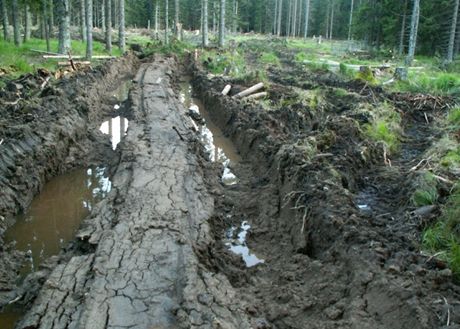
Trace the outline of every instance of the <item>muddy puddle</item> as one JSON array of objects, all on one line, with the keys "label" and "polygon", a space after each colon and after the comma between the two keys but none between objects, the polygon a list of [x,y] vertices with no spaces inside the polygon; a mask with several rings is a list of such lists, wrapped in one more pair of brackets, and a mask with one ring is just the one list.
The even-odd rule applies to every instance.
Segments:
[{"label": "muddy puddle", "polygon": [[248,232],[251,227],[247,221],[243,221],[239,227],[233,226],[227,230],[226,235],[226,240],[225,244],[230,251],[237,255],[241,256],[247,267],[252,267],[256,265],[264,262],[264,260],[259,258],[253,253],[250,250],[247,245],[246,240]]},{"label": "muddy puddle", "polygon": [[[57,177],[48,182],[44,187],[40,194],[36,196],[27,210],[16,217],[16,223],[5,232],[5,243],[14,243],[17,249],[26,253],[28,261],[21,270],[20,279],[24,279],[26,275],[37,270],[42,262],[51,256],[57,255],[68,242],[73,239],[83,219],[89,215],[95,203],[104,198],[111,189],[111,183],[104,173],[104,168],[98,166],[97,168],[79,169]],[[0,315],[0,328],[5,329],[14,328],[14,323],[21,317],[22,311],[8,306]]]},{"label": "muddy puddle", "polygon": [[193,90],[189,78],[185,78],[179,84],[181,92],[180,97],[181,101],[189,111],[194,112],[203,118],[203,122],[197,124],[197,128],[200,134],[200,138],[203,143],[211,161],[222,163],[224,170],[221,179],[223,184],[228,185],[233,185],[238,183],[238,179],[231,170],[231,166],[241,161],[241,158],[232,142],[227,138],[224,135],[220,128],[213,123],[207,110],[204,105],[200,100],[193,97]]}]

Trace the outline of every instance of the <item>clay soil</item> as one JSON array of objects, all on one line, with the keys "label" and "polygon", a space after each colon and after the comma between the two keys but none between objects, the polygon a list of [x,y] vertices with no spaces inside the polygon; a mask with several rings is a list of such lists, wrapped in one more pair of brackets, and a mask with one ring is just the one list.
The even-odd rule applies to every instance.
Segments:
[{"label": "clay soil", "polygon": [[[140,62],[130,54],[97,70],[70,77],[39,92],[39,84],[28,88],[13,85],[2,96],[2,101],[12,102],[19,89],[24,100],[15,105],[2,106],[0,139],[5,139],[0,148],[2,230],[6,229],[15,213],[25,208],[47,180],[72,168],[103,163],[110,168],[113,189],[84,222],[71,245],[19,288],[14,285],[22,257],[13,247],[2,244],[0,269],[4,304],[13,299],[28,310],[17,328],[368,328],[457,328],[460,323],[460,290],[445,264],[421,253],[420,238],[424,225],[438,215],[436,209],[427,217],[419,216],[409,200],[417,173],[410,170],[439,136],[433,120],[447,109],[450,99],[421,108],[415,95],[386,93],[358,82],[346,83],[330,72],[309,72],[299,67],[284,65],[269,72],[269,110],[257,102],[247,102],[219,94],[227,83],[234,84],[232,94],[246,87],[239,82],[208,75],[201,63],[156,55]],[[239,180],[237,185],[226,186],[221,183],[221,165],[209,161],[192,122],[179,98],[179,79],[190,74],[196,96],[204,103],[213,121],[234,144],[243,160],[231,168]],[[360,105],[371,107],[387,102],[401,114],[403,131],[400,151],[384,155],[382,146],[365,138],[361,128],[370,118],[356,110]],[[120,79],[127,76],[135,78],[124,113],[130,120],[129,132],[114,153],[109,142],[97,129],[102,119],[113,111],[107,96]],[[264,262],[248,268],[241,257],[229,251],[227,233],[231,227],[239,227],[244,220],[251,224],[246,245]],[[320,87],[324,96],[316,109],[301,101],[300,93]],[[347,94],[335,94],[334,87],[346,88]],[[363,203],[371,209],[359,209]]]}]

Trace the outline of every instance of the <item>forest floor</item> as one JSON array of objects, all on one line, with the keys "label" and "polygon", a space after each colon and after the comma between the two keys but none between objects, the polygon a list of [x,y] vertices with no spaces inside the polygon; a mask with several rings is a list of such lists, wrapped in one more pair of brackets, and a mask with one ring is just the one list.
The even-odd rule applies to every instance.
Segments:
[{"label": "forest floor", "polygon": [[[453,118],[457,95],[404,93],[384,90],[372,81],[343,75],[299,61],[299,52],[280,40],[269,44],[259,40],[233,41],[228,50],[184,51],[180,57],[157,54],[139,59],[131,53],[94,69],[83,70],[43,85],[47,72],[24,76],[8,82],[1,92],[0,146],[1,236],[15,225],[15,214],[27,208],[49,179],[77,168],[104,167],[111,180],[111,191],[89,209],[89,213],[58,254],[44,259],[40,266],[21,279],[17,279],[28,256],[12,243],[0,243],[0,304],[5,307],[2,328],[12,328],[15,312],[21,316],[16,328],[430,328],[460,328],[460,292],[453,240],[449,250],[431,250],[424,244],[426,232],[450,209],[459,174],[457,120]],[[104,120],[120,115],[129,120],[129,129],[116,148],[99,129]],[[263,80],[267,96],[260,100],[246,100],[233,97],[237,92]],[[122,81],[133,79],[128,96],[119,105],[112,95]],[[226,84],[233,85],[228,97],[220,94]]]}]

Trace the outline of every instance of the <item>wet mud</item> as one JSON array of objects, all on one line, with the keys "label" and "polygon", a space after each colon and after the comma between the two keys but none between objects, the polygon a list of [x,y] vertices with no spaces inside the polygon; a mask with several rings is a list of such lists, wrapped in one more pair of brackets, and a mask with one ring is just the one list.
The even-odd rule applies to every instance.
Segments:
[{"label": "wet mud", "polygon": [[[418,163],[437,135],[432,123],[424,121],[442,113],[444,106],[419,108],[410,95],[391,95],[356,84],[347,85],[335,76],[296,77],[277,72],[270,72],[271,85],[268,91],[273,111],[257,103],[220,95],[226,83],[236,84],[234,92],[246,87],[239,82],[209,76],[199,63],[189,60],[187,67],[180,66],[175,58],[157,55],[144,61],[136,72],[127,101],[119,105],[116,99],[108,100],[107,111],[90,111],[86,119],[94,123],[95,135],[105,140],[104,147],[94,150],[94,154],[117,154],[107,166],[112,188],[94,204],[74,235],[74,241],[53,261],[45,262],[46,270],[35,283],[40,289],[38,296],[24,297],[31,305],[16,328],[293,328],[440,328],[460,324],[460,288],[453,282],[452,273],[441,264],[434,264],[419,251],[421,223],[409,201],[415,175],[408,170]],[[401,113],[403,134],[400,152],[389,154],[393,166],[386,165],[382,146],[363,137],[361,125],[368,119],[356,110],[358,104],[368,105],[388,101]],[[315,109],[295,101],[298,90],[308,90],[319,85],[326,90],[325,103]],[[349,94],[338,96],[328,91],[337,86],[347,87]],[[80,156],[74,156],[68,167],[81,163]],[[226,180],[230,172],[235,178]]]}]

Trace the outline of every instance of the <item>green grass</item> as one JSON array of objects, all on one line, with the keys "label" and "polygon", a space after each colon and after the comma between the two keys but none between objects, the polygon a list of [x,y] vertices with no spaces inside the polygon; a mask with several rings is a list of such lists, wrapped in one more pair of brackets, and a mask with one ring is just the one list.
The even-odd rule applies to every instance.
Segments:
[{"label": "green grass", "polygon": [[205,65],[210,72],[214,74],[225,74],[235,78],[241,78],[247,74],[246,62],[244,56],[238,51],[234,50],[234,51],[217,52],[213,51],[204,51],[201,55],[201,61],[205,63]]},{"label": "green grass", "polygon": [[460,74],[456,73],[438,72],[430,71],[432,72],[420,72],[410,73],[408,81],[404,82],[400,81],[396,84],[396,90],[418,93],[428,93],[438,95],[460,95]]},{"label": "green grass", "polygon": [[363,66],[365,67],[356,74],[356,78],[363,81],[368,83],[372,85],[376,85],[377,83],[377,81],[374,76],[372,70],[367,66]]},{"label": "green grass", "polygon": [[460,107],[456,107],[456,108],[451,109],[448,115],[448,117],[447,119],[449,124],[453,125],[460,126]]},{"label": "green grass", "polygon": [[365,132],[368,137],[373,140],[377,142],[383,142],[387,146],[388,150],[393,151],[397,149],[399,143],[398,136],[395,132],[386,121],[381,120],[377,120],[372,124],[366,125],[366,129]]},{"label": "green grass", "polygon": [[454,167],[459,167],[460,165],[460,147],[457,147],[457,149],[448,151],[441,159],[440,162],[442,166],[451,168]]},{"label": "green grass", "polygon": [[439,197],[436,178],[431,173],[427,172],[418,179],[417,183],[418,187],[411,197],[411,200],[414,205],[418,207],[429,205],[432,205],[436,203]]},{"label": "green grass", "polygon": [[[46,44],[45,40],[39,39],[30,39],[29,41],[24,43],[17,47],[11,42],[0,41],[0,66],[8,72],[8,76],[13,78],[25,73],[30,73],[39,68],[45,68],[49,70],[53,70],[56,69],[57,60],[46,60],[42,58],[42,53],[34,52],[30,49],[46,51]],[[72,50],[72,55],[79,55],[84,56],[86,51],[86,44],[77,40],[72,40],[71,44]],[[94,41],[93,44],[93,55],[107,55],[104,44]],[[57,52],[58,42],[56,39],[51,39],[50,42],[51,52]],[[112,54],[118,57],[121,53],[120,50],[114,47]]]},{"label": "green grass", "polygon": [[263,52],[260,57],[260,61],[264,64],[279,66],[280,65],[280,61],[276,54],[272,52]]},{"label": "green grass", "polygon": [[457,184],[442,210],[441,216],[437,222],[424,230],[422,237],[422,246],[429,251],[433,253],[440,253],[440,258],[448,262],[449,266],[454,274],[457,280],[460,279],[460,189],[458,184]]}]

